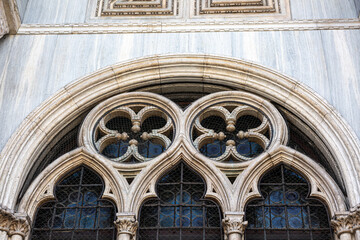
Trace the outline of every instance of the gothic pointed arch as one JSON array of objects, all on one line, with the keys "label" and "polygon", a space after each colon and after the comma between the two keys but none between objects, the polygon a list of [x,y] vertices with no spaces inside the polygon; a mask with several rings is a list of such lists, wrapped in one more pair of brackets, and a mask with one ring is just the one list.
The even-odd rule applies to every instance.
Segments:
[{"label": "gothic pointed arch", "polygon": [[101,177],[95,172],[85,165],[82,165],[70,171],[55,184],[54,193],[54,199],[46,201],[37,208],[36,215],[33,222],[31,235],[30,239],[74,239],[89,238],[98,240],[103,239],[116,239],[116,233],[114,223],[116,212],[116,207],[111,201],[102,199],[104,188],[104,183]]},{"label": "gothic pointed arch", "polygon": [[206,184],[202,178],[182,161],[160,177],[156,184],[156,188],[157,198],[148,199],[143,203],[139,213],[139,228],[138,239],[146,240],[151,239],[161,239],[174,237],[181,239],[199,238],[214,239],[223,239],[221,223],[221,210],[217,203],[211,200],[205,198],[206,188]]},{"label": "gothic pointed arch", "polygon": [[307,179],[289,166],[283,164],[279,164],[266,172],[260,179],[259,184],[261,198],[247,203],[245,214],[245,218],[248,224],[245,234],[245,239],[249,240],[254,239],[272,239],[276,238],[283,239],[293,239],[312,240],[333,239],[333,235],[330,223],[330,216],[324,203],[318,200],[310,197],[310,186]]}]

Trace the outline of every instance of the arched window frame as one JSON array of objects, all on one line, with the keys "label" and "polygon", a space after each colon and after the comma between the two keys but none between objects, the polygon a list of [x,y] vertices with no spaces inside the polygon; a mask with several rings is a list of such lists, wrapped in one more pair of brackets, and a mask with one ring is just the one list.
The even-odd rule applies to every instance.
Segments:
[{"label": "arched window frame", "polygon": [[[146,177],[145,185],[139,186],[140,180],[136,180],[129,186],[125,179],[118,176],[118,168],[112,168],[109,163],[104,163],[104,159],[90,151],[86,147],[82,147],[69,153],[59,158],[63,161],[73,158],[73,154],[79,154],[85,156],[83,160],[87,158],[97,161],[100,165],[104,165],[106,170],[103,177],[108,180],[109,191],[107,197],[112,198],[116,201],[119,212],[129,210],[134,213],[140,205],[141,201],[150,197],[154,196],[154,182],[157,176],[169,165],[174,164],[181,159],[188,162],[195,169],[204,176],[209,187],[207,196],[217,199],[224,209],[224,213],[243,210],[244,203],[249,199],[256,196],[257,189],[249,183],[248,179],[255,179],[253,172],[260,174],[259,169],[263,169],[273,164],[277,161],[281,161],[289,163],[296,166],[304,174],[309,175],[314,183],[312,186],[322,186],[321,183],[328,183],[320,192],[312,188],[312,192],[313,196],[323,199],[328,205],[332,214],[338,211],[346,211],[347,209],[342,195],[334,182],[324,170],[305,156],[279,144],[277,147],[263,154],[250,163],[249,165],[231,186],[226,176],[221,175],[219,169],[213,163],[209,163],[207,158],[195,151],[188,140],[188,136],[186,131],[180,132],[178,136],[171,148],[172,152],[169,150],[166,154],[166,163],[165,160],[165,155],[155,159],[150,164],[145,167],[146,171],[140,172],[139,179]],[[330,112],[327,118],[334,118],[333,123],[327,123],[332,126],[338,124],[338,128],[333,129],[326,134],[324,129],[319,129],[323,138],[334,141],[329,146],[333,151],[340,150],[335,156],[338,162],[342,158],[347,162],[349,161],[348,155],[353,156],[358,154],[357,141],[351,141],[351,139],[356,139],[348,128],[339,119],[337,115]],[[47,198],[51,198],[51,191],[47,193],[45,186],[50,184],[56,176],[56,174],[47,175],[56,168],[61,161],[58,159],[44,170],[34,182],[29,189],[35,190],[32,194],[28,191],[21,202],[18,211],[27,213],[32,218],[35,207],[35,201],[40,202]],[[14,144],[14,148],[8,147],[4,150],[5,154],[1,162],[5,163],[16,156],[17,160],[23,158],[31,163],[36,157],[35,151],[44,137],[41,133],[37,132],[37,134],[27,127],[27,122],[20,127],[21,130],[29,131],[29,136],[33,137],[35,142],[32,142],[33,149],[29,144],[24,144],[25,147],[19,150],[17,148],[21,143]],[[292,82],[288,78],[284,77],[258,66],[239,61],[235,64],[233,61],[214,58],[216,63],[230,68],[237,69],[236,64],[258,73],[256,77],[260,77],[267,74],[268,79],[274,78],[279,81],[288,82],[300,88],[304,88],[301,84]],[[77,104],[73,105],[58,105],[51,110],[55,113],[61,109],[66,109],[69,114],[60,121],[66,122],[75,116],[71,113],[81,111],[78,106],[84,109],[87,105],[99,100],[92,96],[90,101],[83,106],[79,102],[82,97],[87,97],[79,95],[73,96]],[[43,120],[46,121],[41,123],[47,133],[51,135],[59,127],[54,127],[59,120],[54,120],[56,115],[50,115],[52,117]],[[348,139],[343,141],[349,143],[342,146],[334,146],[336,141],[330,138],[337,132],[346,132]],[[255,84],[253,92],[257,92],[263,94],[263,96],[270,97],[269,93],[264,89]],[[187,119],[176,119],[174,124],[184,123],[188,127],[191,123],[190,113]],[[11,175],[8,179],[14,179],[17,174],[22,173],[23,169],[14,168]],[[117,85],[117,81],[106,81],[102,83],[101,89],[106,86]],[[108,79],[114,72],[110,73],[103,69],[103,79]],[[247,84],[251,84],[251,80],[260,84],[262,80],[249,78]],[[315,114],[312,120],[306,120],[316,124],[315,118],[319,118],[319,114]],[[6,195],[6,192],[11,184],[4,184],[7,186],[3,190],[2,195]],[[103,94],[102,98],[108,97],[111,92],[111,87],[106,90],[109,94]],[[243,80],[239,79],[227,81],[238,84]],[[355,196],[350,196],[350,204],[357,200]],[[315,111],[307,105],[308,115]],[[347,180],[356,178],[356,174],[350,174]],[[325,112],[328,106],[326,104],[320,105]],[[85,85],[76,85],[85,79],[71,87],[85,87]],[[41,113],[43,109],[39,109],[39,113],[33,114],[34,117]],[[159,170],[149,170],[156,165]],[[11,155],[10,153],[16,149],[18,153]],[[115,74],[120,74],[121,65]],[[100,74],[93,80],[98,82]],[[16,134],[9,144],[17,138]],[[167,99],[166,104],[163,103],[165,108],[169,102]],[[17,184],[19,180],[14,180],[13,184]],[[12,201],[9,197],[6,201],[10,201],[10,206]],[[159,98],[156,98],[155,102],[159,103]],[[198,58],[202,63],[204,59]],[[168,64],[165,59],[163,64]],[[198,60],[194,57],[194,63]],[[291,102],[286,104],[293,106]],[[27,138],[21,141],[28,141]],[[169,56],[169,60],[174,59]],[[216,65],[211,65],[215,69]],[[96,93],[96,88],[92,90]],[[197,103],[193,107],[201,104]],[[345,135],[339,135],[337,137],[341,137]],[[89,161],[89,165],[94,164]],[[41,190],[39,186],[44,186]],[[312,95],[313,99],[317,97]],[[136,201],[131,201],[135,199],[139,199]],[[149,62],[150,65],[155,63]],[[186,111],[191,112],[188,108]],[[339,155],[344,154],[341,158]],[[66,97],[60,98],[64,100]],[[209,98],[208,102],[212,102]],[[178,114],[180,110],[176,110]],[[239,189],[247,189],[244,191]]]}]

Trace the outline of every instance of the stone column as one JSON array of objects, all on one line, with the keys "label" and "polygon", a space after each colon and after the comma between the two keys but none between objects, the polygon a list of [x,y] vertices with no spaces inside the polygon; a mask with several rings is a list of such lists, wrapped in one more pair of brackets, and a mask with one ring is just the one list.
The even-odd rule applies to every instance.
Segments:
[{"label": "stone column", "polygon": [[243,221],[243,213],[233,213],[229,214],[224,214],[226,215],[222,222],[223,228],[224,228],[225,240],[242,240],[244,235],[245,229],[248,223],[247,221]]},{"label": "stone column", "polygon": [[131,240],[135,239],[136,233],[138,227],[138,223],[135,218],[135,214],[117,214],[117,218],[115,222],[114,222],[116,226],[117,230],[117,240]]}]

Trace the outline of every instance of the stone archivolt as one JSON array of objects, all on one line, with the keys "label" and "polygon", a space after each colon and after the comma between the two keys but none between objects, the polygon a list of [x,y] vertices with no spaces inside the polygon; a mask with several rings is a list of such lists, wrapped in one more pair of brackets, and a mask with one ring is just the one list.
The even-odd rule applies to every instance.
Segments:
[{"label": "stone archivolt", "polygon": [[[271,103],[256,95],[247,92],[237,91],[220,92],[202,97],[183,111],[173,102],[159,95],[148,93],[126,93],[112,97],[114,92],[111,87],[118,89],[119,82],[110,79],[106,89],[108,94],[101,93],[101,98],[96,98],[87,92],[84,97],[78,93],[71,98],[76,103],[87,103],[82,107],[92,106],[101,99],[105,101],[97,106],[98,110],[91,112],[85,120],[79,134],[79,143],[80,147],[60,157],[45,169],[32,183],[18,205],[18,212],[24,212],[33,220],[38,204],[54,197],[52,190],[55,182],[62,176],[81,164],[87,165],[102,176],[105,185],[104,196],[114,201],[119,213],[131,213],[135,216],[144,200],[156,196],[155,187],[156,179],[177,162],[184,161],[201,175],[207,183],[208,189],[205,197],[210,197],[219,203],[226,217],[229,212],[244,212],[247,201],[261,195],[257,186],[260,176],[275,165],[282,163],[287,164],[305,175],[312,187],[309,195],[323,200],[329,208],[329,215],[334,216],[336,212],[345,212],[346,208],[341,191],[325,170],[308,157],[287,147],[287,132],[285,123],[278,112],[272,110]],[[274,128],[270,147],[252,160],[234,164],[220,163],[209,159],[198,151],[191,142],[189,129],[201,110],[227,101],[244,102],[261,110]],[[149,161],[133,164],[127,164],[111,161],[100,154],[94,145],[93,132],[98,121],[108,111],[122,105],[131,104],[145,102],[161,109],[173,119],[173,124],[176,129],[171,146],[162,154]],[[2,164],[14,164],[7,181],[2,181],[4,188],[2,194],[2,202],[15,208],[15,201],[11,195],[16,187],[20,186],[19,176],[24,176],[22,167],[27,161],[34,160],[30,154],[34,146],[45,145],[45,140],[33,133],[28,124],[23,124],[18,134],[10,141],[2,156]],[[260,87],[255,93],[281,98],[290,94],[275,94],[272,92],[286,93],[290,91],[278,90],[280,85],[298,89],[293,94],[312,96],[302,85],[259,67],[255,70],[264,74],[253,80],[251,68],[247,67],[245,75],[247,84],[257,86],[254,82],[266,79],[266,85],[279,84],[269,90]],[[60,95],[51,99],[52,103],[60,101],[57,105],[44,104],[32,117],[46,116],[46,122],[38,125],[51,133],[62,123],[70,122],[68,118],[63,119],[64,112],[71,116],[81,104],[66,103],[67,112],[63,110],[67,98]],[[350,144],[357,146],[357,141],[351,141],[352,132],[344,131],[348,128],[334,130],[329,127],[325,130],[321,128],[326,123],[332,123],[336,126],[344,126],[333,120],[333,114],[328,113],[329,121],[317,126],[316,130],[325,135],[325,139],[339,142],[341,137],[347,135],[342,144],[333,146],[333,152],[337,149],[357,149]],[[202,73],[210,74],[213,79],[222,79],[216,75],[223,60],[213,60],[208,56],[205,62],[203,58],[200,63],[207,62],[205,70],[196,65],[196,69],[184,64],[185,58],[181,58],[181,66],[187,67],[181,70],[189,74],[200,68]],[[306,102],[307,112],[294,112],[300,116],[315,117],[329,108],[319,100]],[[241,167],[241,171],[233,185],[221,171],[227,165],[234,167]],[[241,219],[225,218],[224,225],[230,231],[240,229]],[[130,185],[119,172],[136,168],[139,172]],[[135,220],[117,221],[122,232],[133,232]],[[240,72],[226,72],[227,76],[237,76],[231,85],[240,84],[242,80]],[[90,80],[75,82],[79,92],[88,87]],[[174,59],[155,59],[157,68],[161,64],[174,64]],[[115,67],[102,70],[103,76],[107,70],[109,75],[122,73]],[[349,155],[342,154],[339,163],[346,163],[352,159]],[[343,226],[349,227],[348,221],[342,224],[340,217],[334,227]],[[21,221],[12,224],[11,230],[21,229]],[[351,206],[356,202],[357,196],[353,193],[349,197]],[[10,235],[10,224],[6,223],[3,227]],[[292,97],[288,102],[289,106],[297,106]],[[162,70],[162,80],[167,81],[166,72]],[[100,92],[98,88],[92,88],[96,97]],[[17,139],[17,136],[24,136],[24,132],[29,139]],[[356,176],[351,172],[344,177],[351,178]],[[129,74],[129,68],[122,67],[123,71]],[[144,82],[137,74],[135,79]],[[144,63],[141,69],[149,69]],[[198,59],[190,58],[197,64]],[[243,66],[241,62],[236,62],[239,66]],[[22,144],[10,144],[16,141]],[[308,122],[316,122],[313,118]],[[318,107],[314,111],[311,107]],[[331,146],[332,142],[325,142]],[[302,98],[296,95],[298,100]],[[340,153],[348,153],[344,150]],[[5,214],[2,218],[9,216]]]}]

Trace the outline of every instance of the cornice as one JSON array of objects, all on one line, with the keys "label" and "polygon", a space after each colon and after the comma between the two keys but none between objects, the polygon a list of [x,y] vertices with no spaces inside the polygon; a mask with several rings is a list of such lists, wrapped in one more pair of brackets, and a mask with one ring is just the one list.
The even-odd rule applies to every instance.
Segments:
[{"label": "cornice", "polygon": [[199,32],[250,32],[273,31],[300,31],[323,30],[351,30],[360,29],[360,19],[355,18],[353,19],[323,19],[301,20],[290,20],[246,21],[203,21],[171,22],[158,22],[136,23],[102,23],[58,24],[22,24],[17,33],[19,35],[41,35],[96,34],[111,34],[134,33],[176,33]]}]

